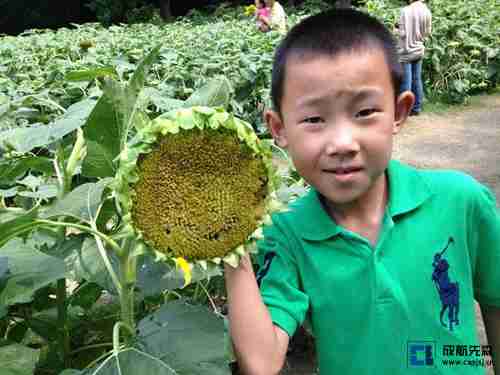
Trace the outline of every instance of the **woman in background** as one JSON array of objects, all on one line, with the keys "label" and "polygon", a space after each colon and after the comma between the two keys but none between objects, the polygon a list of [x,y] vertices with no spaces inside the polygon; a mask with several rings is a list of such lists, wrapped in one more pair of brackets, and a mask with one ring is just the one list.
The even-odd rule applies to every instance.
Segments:
[{"label": "woman in background", "polygon": [[256,7],[259,8],[258,4],[260,1],[264,1],[266,7],[270,9],[270,15],[266,17],[265,15],[260,16],[258,20],[262,23],[262,27],[260,28],[262,31],[275,30],[281,33],[281,34],[285,34],[287,29],[286,24],[286,14],[283,8],[280,3],[274,0],[255,0]]}]

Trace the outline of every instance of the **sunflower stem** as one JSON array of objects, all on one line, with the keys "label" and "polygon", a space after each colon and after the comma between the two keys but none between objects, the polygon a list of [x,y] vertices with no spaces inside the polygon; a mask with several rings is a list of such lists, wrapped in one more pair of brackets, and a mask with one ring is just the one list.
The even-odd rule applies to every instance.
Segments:
[{"label": "sunflower stem", "polygon": [[128,327],[129,332],[126,336],[126,342],[130,343],[133,339],[135,335],[135,314],[134,309],[135,305],[134,290],[136,282],[136,275],[137,257],[132,254],[134,241],[130,241],[130,237],[124,239],[122,242],[123,255],[120,256],[120,276],[121,292],[120,296],[121,314],[121,322]]}]

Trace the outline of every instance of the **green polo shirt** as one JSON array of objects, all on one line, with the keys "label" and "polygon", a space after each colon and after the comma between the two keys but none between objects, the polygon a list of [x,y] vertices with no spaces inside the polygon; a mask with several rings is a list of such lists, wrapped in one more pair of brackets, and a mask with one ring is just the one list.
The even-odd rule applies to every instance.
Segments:
[{"label": "green polo shirt", "polygon": [[[259,259],[261,266],[257,275],[263,299],[270,312],[273,322],[292,336],[298,326],[307,318],[313,329],[321,374],[483,374],[480,359],[490,359],[483,356],[484,347],[478,347],[474,306],[474,298],[487,305],[500,306],[500,221],[494,198],[490,191],[468,175],[451,171],[421,171],[392,160],[387,170],[389,198],[377,246],[373,247],[367,239],[336,224],[324,210],[314,188],[291,205],[290,210],[273,216],[273,225],[264,229],[264,239],[259,244]],[[462,361],[446,365],[445,360]]]}]

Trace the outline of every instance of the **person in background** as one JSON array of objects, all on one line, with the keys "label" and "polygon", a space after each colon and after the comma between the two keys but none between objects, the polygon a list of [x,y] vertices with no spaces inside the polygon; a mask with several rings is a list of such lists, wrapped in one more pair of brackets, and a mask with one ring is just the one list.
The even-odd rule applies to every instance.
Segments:
[{"label": "person in background", "polygon": [[255,0],[255,4],[256,8],[255,14],[257,26],[261,31],[266,32],[270,30],[269,26],[261,20],[263,19],[261,18],[268,19],[269,19],[271,15],[271,8],[267,6],[266,5],[264,1],[265,0]]},{"label": "person in background", "polygon": [[396,25],[395,31],[399,38],[399,55],[404,71],[403,81],[401,87],[401,91],[412,91],[415,97],[415,103],[410,115],[417,115],[421,112],[423,99],[422,62],[425,50],[424,41],[431,33],[432,16],[430,10],[422,0],[408,0],[409,4],[401,9],[399,21]]},{"label": "person in background", "polygon": [[286,14],[283,8],[280,3],[274,0],[263,0],[265,4],[270,10],[270,16],[266,17],[264,16],[260,17],[260,21],[266,26],[267,30],[275,30],[282,34],[285,34],[287,30],[286,23]]}]

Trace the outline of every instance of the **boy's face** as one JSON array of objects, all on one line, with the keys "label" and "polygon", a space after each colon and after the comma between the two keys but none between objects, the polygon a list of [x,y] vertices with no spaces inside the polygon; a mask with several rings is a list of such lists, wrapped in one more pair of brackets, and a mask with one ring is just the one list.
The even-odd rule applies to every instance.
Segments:
[{"label": "boy's face", "polygon": [[299,174],[335,206],[349,206],[371,198],[376,187],[385,183],[384,172],[391,157],[394,135],[398,132],[413,103],[413,95],[408,92],[401,94],[396,104],[389,69],[382,51],[368,48],[364,51],[344,53],[332,58],[323,54],[301,59],[292,55],[287,64],[282,103],[282,119],[275,111],[266,112],[265,117],[276,144],[287,149]]}]

